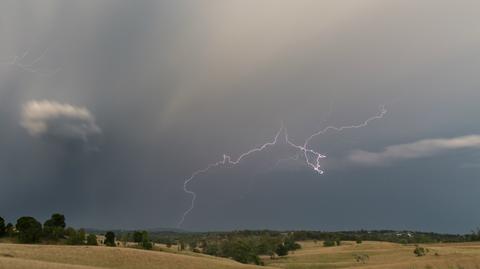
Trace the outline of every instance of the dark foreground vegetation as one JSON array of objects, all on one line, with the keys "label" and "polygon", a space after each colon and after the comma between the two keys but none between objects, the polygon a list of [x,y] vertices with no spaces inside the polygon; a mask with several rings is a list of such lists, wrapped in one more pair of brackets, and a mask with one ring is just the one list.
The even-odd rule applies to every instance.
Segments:
[{"label": "dark foreground vegetation", "polygon": [[[0,238],[4,241],[22,243],[58,244],[81,245],[102,245],[114,247],[119,246],[141,248],[149,250],[154,248],[155,243],[163,245],[167,248],[172,248],[178,251],[189,251],[222,257],[231,258],[242,263],[263,264],[259,256],[269,256],[273,259],[284,256],[302,247],[296,242],[308,240],[321,242],[325,247],[333,247],[341,245],[343,241],[356,241],[359,245],[363,241],[382,241],[406,244],[434,243],[480,241],[480,230],[473,231],[469,234],[462,235],[458,234],[445,234],[409,231],[378,230],[370,231],[363,230],[355,231],[328,232],[320,231],[278,231],[264,230],[252,231],[248,230],[224,232],[193,232],[160,230],[138,231],[126,231],[122,230],[104,231],[88,229],[75,229],[71,227],[67,227],[64,215],[56,213],[46,220],[43,224],[34,218],[29,216],[20,217],[15,224],[7,223],[0,216]],[[422,249],[418,248],[415,253],[418,257],[422,255]]]}]

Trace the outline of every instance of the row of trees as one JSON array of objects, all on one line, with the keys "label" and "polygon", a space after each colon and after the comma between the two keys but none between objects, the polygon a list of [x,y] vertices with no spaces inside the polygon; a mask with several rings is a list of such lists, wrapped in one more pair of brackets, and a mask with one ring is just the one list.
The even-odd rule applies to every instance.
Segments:
[{"label": "row of trees", "polygon": [[97,239],[95,234],[89,234],[87,235],[84,229],[77,230],[70,227],[66,228],[65,216],[61,214],[56,213],[51,216],[51,218],[45,221],[43,225],[37,220],[30,216],[21,217],[17,220],[15,226],[11,223],[5,224],[5,220],[0,216],[0,237],[8,236],[17,240],[21,243],[37,243],[41,241],[48,242],[57,242],[62,241],[67,244],[76,245],[88,244],[89,245],[97,245]]},{"label": "row of trees", "polygon": [[274,234],[266,234],[258,235],[254,234],[232,233],[226,234],[211,234],[203,236],[194,234],[181,236],[177,239],[169,238],[160,238],[158,241],[167,245],[167,247],[173,244],[177,245],[179,251],[184,250],[188,248],[189,250],[215,256],[231,258],[239,262],[253,264],[262,265],[259,255],[267,255],[273,258],[277,256],[286,256],[290,252],[302,248],[299,244],[295,242],[292,236],[278,233]]}]

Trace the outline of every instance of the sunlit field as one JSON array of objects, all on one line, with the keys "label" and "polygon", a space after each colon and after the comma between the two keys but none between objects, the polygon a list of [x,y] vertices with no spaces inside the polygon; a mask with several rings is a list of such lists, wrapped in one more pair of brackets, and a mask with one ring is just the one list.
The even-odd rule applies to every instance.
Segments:
[{"label": "sunlit field", "polygon": [[98,246],[68,246],[8,244],[4,243],[0,244],[0,268],[10,269],[39,268],[43,269],[72,268],[108,268],[143,269],[155,268],[206,269],[278,268],[299,269],[348,268],[385,268],[408,269],[412,268],[423,269],[435,268],[442,269],[475,269],[480,268],[480,243],[436,244],[425,244],[421,246],[427,249],[426,256],[417,257],[413,252],[415,245],[405,245],[381,242],[364,242],[360,244],[353,242],[342,242],[342,246],[334,247],[324,247],[321,241],[317,242],[301,242],[302,248],[286,257],[272,259],[263,257],[266,267],[241,264],[228,259],[220,258],[189,252],[183,252],[179,254],[157,249],[153,251],[148,251],[121,247],[113,248]]},{"label": "sunlit field", "polygon": [[257,266],[241,264],[232,260],[214,257],[198,254],[180,254],[168,253],[161,251],[148,251],[129,248],[116,247],[116,248],[97,246],[32,245],[14,244],[8,244],[0,243],[0,269],[25,269],[38,268],[42,269],[79,268],[108,268],[131,269],[152,269],[156,268],[175,269],[242,269],[254,268]]},{"label": "sunlit field", "polygon": [[292,269],[312,269],[335,268],[396,268],[400,269],[421,268],[444,268],[448,269],[453,268],[480,268],[480,243],[441,244],[425,244],[421,246],[427,249],[426,255],[418,258],[413,252],[416,245],[405,245],[383,242],[364,242],[360,244],[353,242],[342,242],[342,245],[337,247],[323,247],[322,242],[315,243],[310,241],[301,243],[302,248],[286,257],[272,260],[266,256],[263,261],[270,266]]}]

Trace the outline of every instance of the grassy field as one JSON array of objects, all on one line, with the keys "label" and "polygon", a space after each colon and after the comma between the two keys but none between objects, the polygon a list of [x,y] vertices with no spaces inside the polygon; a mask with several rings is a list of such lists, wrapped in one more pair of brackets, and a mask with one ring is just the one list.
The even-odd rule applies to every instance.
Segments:
[{"label": "grassy field", "polygon": [[[480,243],[438,244],[427,244],[421,245],[429,250],[426,256],[417,257],[412,253],[416,246],[410,245],[405,245],[383,242],[364,242],[360,245],[353,242],[343,242],[343,245],[336,247],[323,247],[322,242],[302,242],[302,249],[287,257],[271,260],[265,256],[264,261],[268,266],[279,267],[289,269],[313,269],[336,268],[383,268],[406,269],[431,269],[435,268],[442,269],[480,269]],[[356,261],[356,256],[360,256],[367,257],[364,262],[360,261]]]},{"label": "grassy field", "polygon": [[[162,251],[148,251],[136,249],[82,246],[28,245],[0,243],[0,269],[25,269],[29,268],[50,269],[58,269],[62,268],[71,269],[98,269],[102,268],[139,269],[162,268],[173,269],[239,269],[270,268],[301,269],[348,268],[382,268],[405,269],[480,269],[480,243],[438,244],[427,244],[421,245],[429,250],[426,256],[416,257],[413,253],[415,246],[380,242],[365,242],[358,244],[351,242],[343,242],[343,246],[335,247],[323,247],[322,242],[302,242],[302,249],[284,258],[277,258],[273,260],[267,257],[263,259],[268,267],[259,267],[251,265],[244,265],[228,259],[217,258],[195,253],[187,252],[180,254]],[[368,260],[357,262],[355,256],[361,256],[366,257],[368,254]]]},{"label": "grassy field", "polygon": [[260,268],[252,265],[244,265],[228,259],[219,258],[198,254],[187,255],[155,251],[148,251],[136,249],[118,247],[114,248],[107,247],[77,246],[33,245],[11,244],[0,243],[0,269],[58,269],[62,268],[69,269],[91,269],[108,268],[131,269],[156,269],[160,268],[171,269],[245,269]]}]

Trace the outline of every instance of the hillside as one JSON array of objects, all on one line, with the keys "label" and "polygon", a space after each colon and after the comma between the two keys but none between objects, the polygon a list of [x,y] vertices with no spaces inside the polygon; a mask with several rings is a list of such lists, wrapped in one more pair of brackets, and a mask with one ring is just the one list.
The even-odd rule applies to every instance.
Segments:
[{"label": "hillside", "polygon": [[[422,269],[476,269],[480,268],[480,243],[458,243],[436,244],[422,244],[421,246],[428,249],[427,255],[420,257],[416,257],[413,252],[416,246],[384,242],[374,242],[368,241],[358,245],[354,242],[343,242],[341,246],[335,247],[324,247],[320,241],[316,243],[310,241],[301,243],[303,248],[284,258],[271,260],[265,256],[264,261],[269,266],[292,269],[312,269],[335,268],[382,268],[409,269],[413,268]],[[366,257],[363,261],[357,261],[355,257],[361,256]]]},{"label": "hillside", "polygon": [[231,260],[200,255],[186,255],[154,251],[148,251],[126,248],[116,248],[84,246],[32,245],[10,244],[0,243],[0,269],[29,269],[33,268],[46,269],[58,269],[62,268],[71,269],[91,269],[108,268],[131,269],[154,269],[152,268],[170,269],[251,269],[260,267],[249,265],[244,265]]}]

